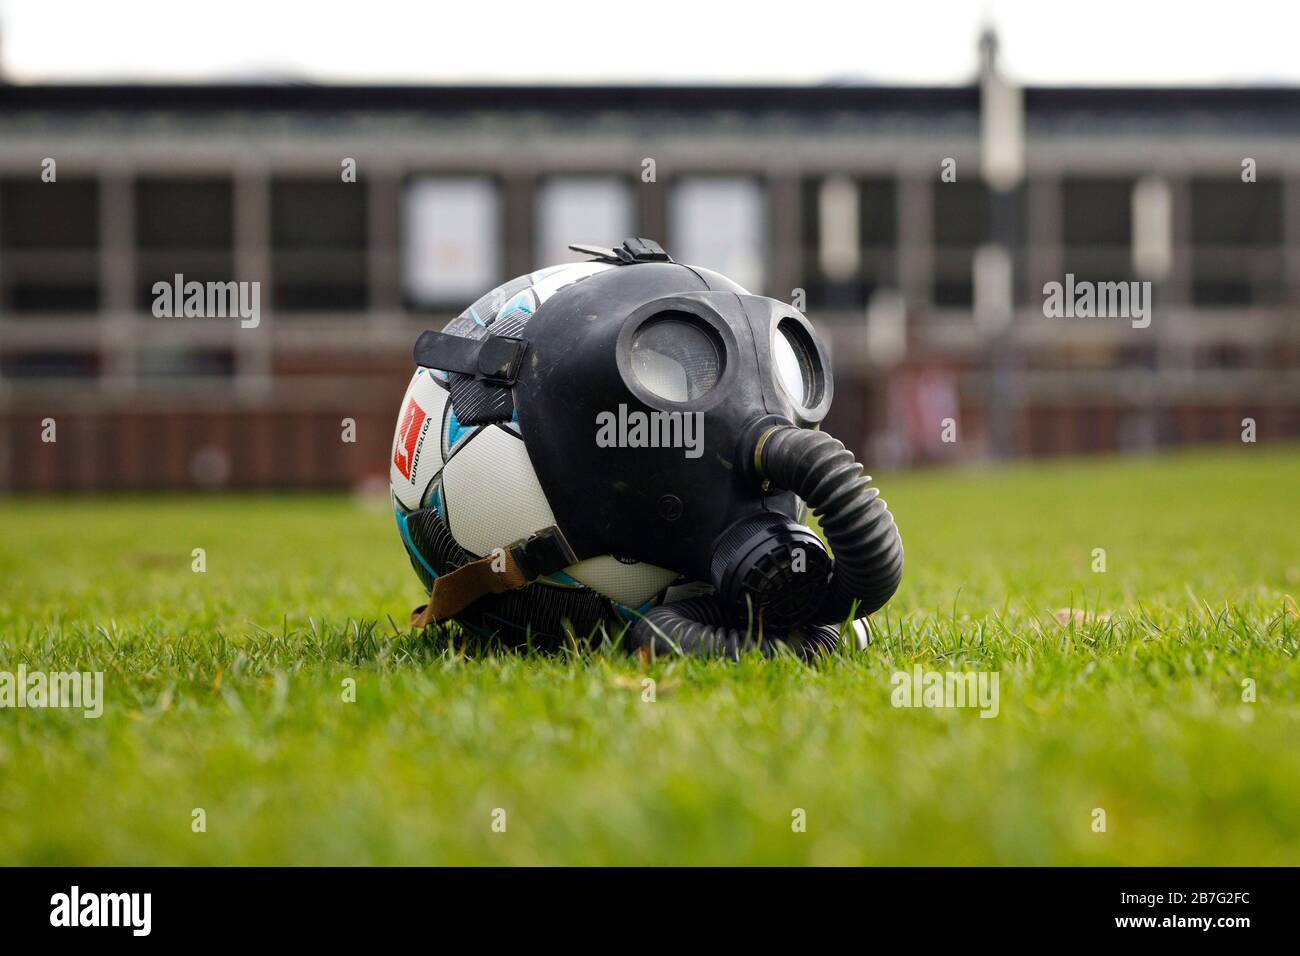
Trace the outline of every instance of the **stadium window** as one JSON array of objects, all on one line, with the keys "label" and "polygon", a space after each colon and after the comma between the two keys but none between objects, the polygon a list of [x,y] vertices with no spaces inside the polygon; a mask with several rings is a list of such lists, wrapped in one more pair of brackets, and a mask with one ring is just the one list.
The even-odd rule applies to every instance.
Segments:
[{"label": "stadium window", "polygon": [[1193,179],[1191,186],[1191,217],[1193,242],[1198,245],[1270,247],[1280,245],[1282,236],[1282,190],[1280,181],[1261,180],[1254,183],[1243,183],[1237,179],[1223,180]]},{"label": "stadium window", "polygon": [[362,310],[368,305],[367,233],[366,184],[341,182],[337,179],[304,179],[274,178],[271,185],[272,282],[274,308],[286,312]]},{"label": "stadium window", "polygon": [[[983,181],[966,181],[935,184],[933,188],[932,229],[934,248],[934,282],[932,293],[934,305],[941,308],[972,308],[974,298],[973,268],[976,249],[992,239],[993,212],[992,197]],[[1018,220],[1017,228],[1021,245],[1015,252],[1016,268],[1022,269],[1023,245],[1025,229],[1023,192],[1019,190],[1012,200]],[[1024,291],[1020,282],[1014,284],[1016,301],[1023,301]]]},{"label": "stadium window", "polygon": [[537,264],[542,265],[582,260],[588,257],[567,249],[570,242],[612,247],[636,233],[633,197],[630,183],[619,176],[551,176],[542,182],[537,194]]},{"label": "stadium window", "polygon": [[974,247],[988,240],[990,220],[989,194],[983,183],[968,181],[951,182],[934,185],[933,212],[933,239],[937,246],[957,247]]},{"label": "stadium window", "polygon": [[694,175],[685,177],[673,184],[669,197],[669,252],[676,260],[720,272],[754,293],[761,293],[764,287],[767,251],[767,211],[762,183],[754,177]]},{"label": "stadium window", "polygon": [[1127,281],[1132,278],[1132,218],[1134,178],[1068,178],[1062,181],[1062,235],[1064,246],[1064,270],[1075,275],[1076,279],[1096,282]]},{"label": "stadium window", "polygon": [[229,178],[193,179],[143,178],[137,181],[135,191],[135,238],[137,250],[137,304],[142,310],[151,311],[154,282],[172,283],[176,274],[184,275],[185,281],[224,282],[241,278],[232,275],[233,189]]},{"label": "stadium window", "polygon": [[61,179],[56,183],[44,183],[32,179],[0,181],[0,311],[18,313],[91,312],[100,307],[98,250],[99,232],[99,185],[92,179]]},{"label": "stadium window", "polygon": [[197,380],[230,378],[235,373],[235,358],[233,352],[228,348],[148,347],[138,350],[136,357],[136,368],[142,383],[183,386]]},{"label": "stadium window", "polygon": [[403,203],[402,232],[402,283],[405,300],[413,308],[462,308],[502,281],[503,207],[497,183],[487,176],[421,176],[407,182]]},{"label": "stadium window", "polygon": [[896,286],[896,187],[892,180],[831,175],[806,179],[803,184],[803,275],[809,306],[836,308],[861,308],[878,287]]},{"label": "stadium window", "polygon": [[1097,179],[1070,179],[1063,180],[1063,234],[1066,245],[1095,246],[1128,246],[1132,238],[1132,194],[1134,183],[1131,178]]},{"label": "stadium window", "polygon": [[936,184],[933,189],[933,211],[932,232],[935,249],[933,301],[937,307],[968,308],[973,305],[973,258],[976,247],[987,240],[989,231],[989,194],[982,182],[960,181]]},{"label": "stadium window", "polygon": [[1190,187],[1192,248],[1193,303],[1202,306],[1234,306],[1275,304],[1283,297],[1285,265],[1282,244],[1282,186],[1278,180],[1262,180],[1249,184],[1233,179],[1193,179]]},{"label": "stadium window", "polygon": [[0,351],[0,377],[27,380],[56,379],[60,380],[75,379],[95,379],[99,373],[100,359],[98,352],[85,350],[72,351],[36,350]]}]

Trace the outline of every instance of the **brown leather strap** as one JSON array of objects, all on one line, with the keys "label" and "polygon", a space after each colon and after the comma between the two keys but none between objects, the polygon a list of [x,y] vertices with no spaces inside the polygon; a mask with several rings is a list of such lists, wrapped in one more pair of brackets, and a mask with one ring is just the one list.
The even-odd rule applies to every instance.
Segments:
[{"label": "brown leather strap", "polygon": [[435,579],[429,603],[413,611],[411,622],[412,627],[422,628],[433,622],[450,619],[478,598],[491,593],[500,593],[524,586],[529,580],[519,567],[510,550],[503,550],[497,553],[469,563]]},{"label": "brown leather strap", "polygon": [[464,565],[435,579],[430,594],[430,601],[412,611],[410,626],[420,630],[432,623],[451,619],[476,600],[488,594],[496,594],[523,587],[542,575],[552,573],[574,563],[577,559],[557,527],[550,527],[541,531],[531,537]]}]

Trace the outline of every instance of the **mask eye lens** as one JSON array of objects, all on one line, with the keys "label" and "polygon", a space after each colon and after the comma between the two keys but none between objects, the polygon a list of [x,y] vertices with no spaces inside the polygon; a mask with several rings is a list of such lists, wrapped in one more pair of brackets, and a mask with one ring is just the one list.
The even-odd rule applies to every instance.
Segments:
[{"label": "mask eye lens", "polygon": [[818,401],[818,382],[816,370],[816,361],[807,341],[804,329],[796,323],[789,320],[784,320],[779,323],[773,343],[773,361],[778,379],[793,401],[802,408],[812,408]]},{"label": "mask eye lens", "polygon": [[638,382],[658,397],[675,402],[683,402],[695,399],[712,389],[721,374],[721,362],[719,349],[713,338],[693,321],[675,318],[670,315],[649,320],[633,334],[630,351],[631,367]]}]

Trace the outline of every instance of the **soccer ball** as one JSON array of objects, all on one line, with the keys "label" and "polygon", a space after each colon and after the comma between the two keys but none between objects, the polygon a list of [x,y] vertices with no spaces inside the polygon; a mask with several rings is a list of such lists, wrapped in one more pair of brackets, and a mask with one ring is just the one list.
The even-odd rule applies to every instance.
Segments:
[{"label": "soccer ball", "polygon": [[[436,577],[557,523],[525,448],[517,413],[494,416],[483,404],[492,398],[471,388],[454,373],[418,368],[410,381],[399,412],[391,455],[390,486],[399,534],[414,569],[428,593]],[[589,558],[517,590],[479,598],[456,619],[480,635],[497,634],[509,642],[555,642],[569,633],[585,639],[605,623],[612,634],[659,602],[680,576],[672,570],[607,555]],[[442,331],[476,339],[489,334],[516,335],[542,303],[558,290],[615,266],[599,262],[586,262],[543,269],[507,282],[481,298]],[[700,587],[688,585],[671,595],[674,600]]]}]

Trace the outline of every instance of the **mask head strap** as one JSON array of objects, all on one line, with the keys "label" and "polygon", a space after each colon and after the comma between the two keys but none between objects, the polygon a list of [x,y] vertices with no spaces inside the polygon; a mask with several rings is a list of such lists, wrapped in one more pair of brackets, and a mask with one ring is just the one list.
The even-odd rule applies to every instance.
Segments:
[{"label": "mask head strap", "polygon": [[505,336],[489,335],[477,340],[433,331],[425,331],[419,336],[413,351],[415,362],[423,367],[473,376],[477,380],[500,386],[512,386],[516,380],[527,345],[523,339]]}]

